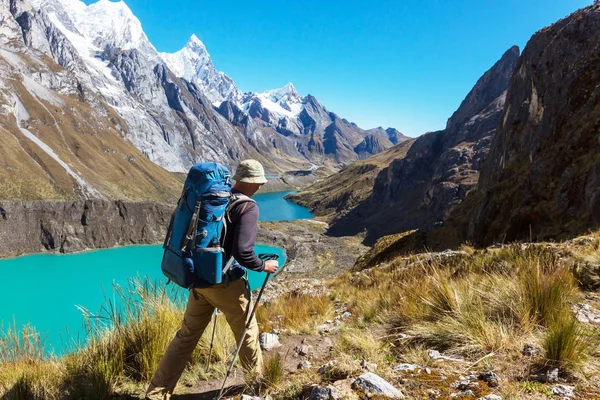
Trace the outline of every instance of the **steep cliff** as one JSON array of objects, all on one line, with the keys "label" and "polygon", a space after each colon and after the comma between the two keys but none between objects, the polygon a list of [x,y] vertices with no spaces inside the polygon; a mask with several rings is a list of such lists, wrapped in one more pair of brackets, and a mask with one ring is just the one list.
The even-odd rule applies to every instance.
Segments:
[{"label": "steep cliff", "polygon": [[[379,261],[424,248],[439,250],[457,246],[467,240],[476,245],[482,245],[519,240],[552,240],[572,237],[600,227],[600,72],[597,66],[600,60],[600,5],[594,5],[578,11],[535,34],[528,43],[517,65],[507,92],[505,107],[487,157],[483,164],[478,185],[452,213],[442,226],[429,231],[421,230],[386,236],[380,239],[372,252]],[[361,260],[363,266],[370,262]]]},{"label": "steep cliff", "polygon": [[40,201],[18,202],[0,201],[0,258],[38,252],[57,252],[66,253],[98,248],[105,248],[133,244],[154,244],[163,241],[171,212],[173,207],[157,203],[131,203],[116,201],[89,200],[70,202],[48,202]]},{"label": "steep cliff", "polygon": [[[444,222],[452,210],[465,199],[466,194],[474,188],[477,183],[482,162],[486,155],[502,113],[507,88],[519,56],[519,48],[513,47],[507,51],[497,63],[482,76],[449,120],[445,130],[427,133],[412,142],[405,156],[392,160],[387,167],[379,172],[372,187],[372,193],[349,212],[338,213],[334,218],[330,231],[332,235],[352,235],[367,231],[367,243],[383,235],[401,232],[417,228],[429,229]],[[320,192],[325,199],[330,193]],[[361,179],[359,172],[354,179]]]},{"label": "steep cliff", "polygon": [[523,239],[554,239],[569,237],[600,225],[600,68],[600,4],[579,11],[536,33],[528,43],[519,62],[508,91],[504,115],[483,168],[472,210],[466,210],[471,214],[467,237],[480,244]]}]

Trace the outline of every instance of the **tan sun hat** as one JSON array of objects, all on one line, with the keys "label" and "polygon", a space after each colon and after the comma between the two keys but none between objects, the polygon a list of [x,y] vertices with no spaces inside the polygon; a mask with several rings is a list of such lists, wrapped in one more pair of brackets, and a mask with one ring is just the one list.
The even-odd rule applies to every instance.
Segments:
[{"label": "tan sun hat", "polygon": [[233,178],[235,181],[249,183],[263,184],[267,182],[264,171],[263,167],[258,161],[250,159],[251,160],[245,160],[240,163]]}]

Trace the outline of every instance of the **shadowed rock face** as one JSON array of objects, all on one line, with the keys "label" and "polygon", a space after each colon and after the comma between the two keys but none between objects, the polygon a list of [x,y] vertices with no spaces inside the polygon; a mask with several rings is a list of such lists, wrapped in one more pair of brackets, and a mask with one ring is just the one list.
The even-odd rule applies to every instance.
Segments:
[{"label": "shadowed rock face", "polygon": [[579,11],[536,33],[528,43],[519,62],[508,91],[504,115],[493,141],[488,157],[483,167],[476,194],[477,203],[471,213],[468,237],[477,243],[484,244],[504,240],[535,239],[547,239],[568,237],[600,225],[600,68],[600,5],[594,5]]},{"label": "shadowed rock face", "polygon": [[163,241],[173,207],[157,203],[131,203],[116,201],[88,200],[90,201],[62,202],[28,201],[18,202],[0,201],[0,257],[5,257],[38,252],[53,252],[70,253],[95,248],[107,248],[121,245],[158,243]]},{"label": "shadowed rock face", "polygon": [[368,243],[383,235],[415,229],[429,229],[444,222],[454,207],[462,202],[467,194],[477,183],[482,162],[488,151],[495,129],[501,118],[507,88],[519,56],[519,48],[511,47],[493,67],[482,76],[450,119],[445,130],[427,133],[416,140],[404,158],[395,160],[377,176],[371,196],[349,213],[335,220],[329,232],[335,235],[351,235],[366,230]]}]

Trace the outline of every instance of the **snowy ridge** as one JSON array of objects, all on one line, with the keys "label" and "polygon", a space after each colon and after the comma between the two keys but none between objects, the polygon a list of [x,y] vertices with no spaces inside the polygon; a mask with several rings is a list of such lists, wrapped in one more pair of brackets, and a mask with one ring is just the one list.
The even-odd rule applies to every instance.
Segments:
[{"label": "snowy ridge", "polygon": [[[70,31],[74,30],[96,47],[102,49],[110,47],[126,50],[135,49],[152,58],[158,58],[158,53],[147,37],[142,28],[140,21],[123,1],[113,2],[109,0],[100,0],[95,3],[88,5],[78,0],[32,0],[31,2],[37,9],[48,9],[48,14],[54,10],[60,10],[65,12],[57,15],[57,19]],[[66,15],[70,21],[65,20]]]},{"label": "snowy ridge", "polygon": [[[301,97],[292,83],[261,93],[243,93],[229,77],[216,69],[205,45],[193,34],[184,47],[176,53],[158,53],[145,34],[139,21],[123,1],[99,0],[89,6],[79,0],[20,0],[20,11],[11,9],[7,0],[0,0],[0,21],[6,22],[6,33],[0,28],[0,35],[16,39],[15,55],[25,51],[35,58],[42,52],[65,69],[58,72],[50,71],[39,78],[21,80],[31,94],[58,107],[61,101],[52,92],[75,96],[96,111],[89,116],[109,117],[115,128],[153,162],[170,171],[184,172],[200,160],[213,160],[232,166],[245,156],[262,160],[267,168],[276,171],[304,168],[311,164],[341,166],[358,158],[358,154],[351,150],[366,137],[363,130],[330,112],[312,96]],[[24,13],[29,25],[22,27],[16,22]],[[116,112],[122,120],[112,118],[112,111]],[[35,6],[32,10],[28,1]]]},{"label": "snowy ridge", "polygon": [[[251,100],[257,98],[265,108],[274,113],[284,116],[293,118],[299,115],[303,108],[302,103],[302,99],[291,82],[280,88],[267,91],[259,94],[253,93],[247,98]],[[243,105],[244,109],[248,109],[249,103],[248,101],[247,103]]]},{"label": "snowy ridge", "polygon": [[217,71],[207,50],[202,41],[193,34],[188,41],[184,48],[174,53],[160,53],[160,57],[177,77],[183,78],[198,85],[211,102],[217,105],[226,100],[231,100],[237,103],[240,101],[242,94],[235,84],[232,79],[222,72]]}]

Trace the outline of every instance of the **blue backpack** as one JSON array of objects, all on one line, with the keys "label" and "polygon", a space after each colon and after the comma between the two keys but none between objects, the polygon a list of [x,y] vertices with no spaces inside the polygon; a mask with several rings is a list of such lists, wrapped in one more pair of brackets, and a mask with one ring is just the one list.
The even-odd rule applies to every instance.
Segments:
[{"label": "blue backpack", "polygon": [[164,253],[161,267],[165,276],[180,286],[190,289],[198,282],[211,285],[221,283],[225,271],[232,265],[233,258],[225,262],[225,252],[222,246],[222,242],[226,228],[225,218],[228,208],[240,202],[253,201],[247,196],[232,196],[231,191],[232,184],[230,171],[224,166],[213,162],[205,162],[193,166],[188,173],[181,196],[171,218],[164,243]]}]

